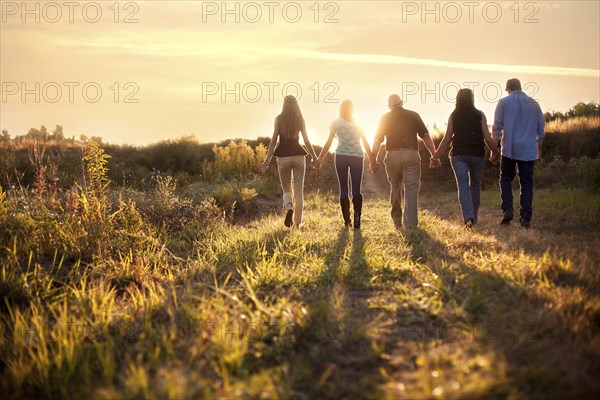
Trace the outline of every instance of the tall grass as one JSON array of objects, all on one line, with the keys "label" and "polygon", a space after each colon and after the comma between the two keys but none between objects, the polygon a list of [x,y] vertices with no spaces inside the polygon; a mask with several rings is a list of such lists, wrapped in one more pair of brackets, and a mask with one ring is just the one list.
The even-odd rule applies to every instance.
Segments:
[{"label": "tall grass", "polygon": [[[280,212],[250,208],[260,197],[259,183],[251,179],[216,186],[192,185],[178,190],[176,180],[163,176],[147,191],[119,187],[108,179],[109,160],[101,147],[92,142],[86,144],[77,185],[65,189],[51,179],[53,167],[38,163],[34,187],[0,188],[0,392],[6,398],[292,398],[373,398],[592,397],[600,390],[598,353],[599,285],[598,192],[559,184],[537,190],[533,230],[497,226],[498,192],[484,192],[479,226],[472,232],[463,230],[455,191],[422,193],[419,229],[397,230],[392,226],[387,199],[366,197],[361,232],[343,229],[335,194],[317,191],[307,196],[304,227],[299,230],[284,229]],[[243,225],[229,218],[231,207],[239,202],[249,210]],[[556,164],[556,172],[572,171],[574,180],[581,169]]]},{"label": "tall grass", "polygon": [[[68,263],[59,256],[54,261],[42,264],[35,256],[24,264],[4,262],[0,274],[5,305],[0,316],[0,356],[4,365],[0,386],[8,398],[53,397],[167,397],[306,398],[431,397],[480,397],[585,396],[598,390],[594,321],[599,311],[595,293],[600,277],[594,268],[599,239],[582,230],[577,241],[555,229],[526,231],[496,228],[490,221],[493,212],[484,208],[481,227],[471,235],[460,228],[457,206],[444,197],[426,200],[429,210],[421,213],[421,229],[402,232],[394,231],[385,200],[367,199],[363,232],[342,230],[334,196],[314,194],[307,201],[306,230],[286,231],[277,215],[268,215],[248,227],[220,224],[204,240],[186,244],[191,252],[185,257],[166,256],[161,250],[166,236],[160,236],[158,247],[137,258],[123,252],[87,263]],[[545,203],[557,193],[544,193],[539,220],[555,214]],[[577,222],[592,229],[588,221]]]},{"label": "tall grass", "polygon": [[546,135],[543,146],[543,158],[546,160],[552,160],[557,157],[567,161],[572,158],[579,158],[585,156],[591,158],[597,158],[600,151],[600,117],[579,117],[565,120],[555,120],[548,123],[546,127]]},{"label": "tall grass", "polygon": [[[146,189],[153,186],[153,171],[160,171],[161,176],[171,176],[182,186],[200,182],[211,184],[218,184],[232,180],[245,181],[254,179],[257,165],[264,160],[268,138],[260,138],[251,141],[239,140],[228,140],[217,144],[200,143],[192,137],[185,137],[175,140],[166,141],[142,147],[102,144],[105,154],[112,156],[107,160],[108,176],[116,185]],[[45,162],[53,161],[56,168],[54,175],[59,187],[70,187],[78,177],[82,168],[81,157],[83,143],[73,140],[52,140],[42,141],[29,138],[21,138],[0,142],[0,183],[6,188],[18,182],[25,186],[30,186],[36,179],[34,169],[30,161],[30,151],[41,143],[45,150],[43,158]],[[600,151],[600,119],[596,117],[577,117],[562,120],[558,119],[547,123],[546,130],[547,134],[543,148],[543,160],[549,162],[558,157],[567,162],[572,158],[588,157],[597,158]],[[440,141],[444,131],[432,132],[436,144]],[[423,160],[430,158],[427,151],[422,144],[420,149]],[[273,167],[269,178],[277,181],[276,171]],[[445,163],[444,168],[451,174],[450,165]]]},{"label": "tall grass", "polygon": [[578,134],[584,132],[596,130],[600,129],[600,117],[574,117],[576,118],[562,119],[557,119],[546,123],[546,131],[551,133],[570,134]]}]

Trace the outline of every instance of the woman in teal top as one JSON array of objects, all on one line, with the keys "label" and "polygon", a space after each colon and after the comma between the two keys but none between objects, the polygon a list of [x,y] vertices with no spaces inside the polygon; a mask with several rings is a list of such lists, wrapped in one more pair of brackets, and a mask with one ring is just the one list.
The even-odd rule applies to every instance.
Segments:
[{"label": "woman in teal top", "polygon": [[363,197],[361,191],[364,158],[363,149],[360,143],[361,139],[370,161],[372,170],[377,164],[363,130],[353,119],[353,103],[349,100],[344,100],[340,106],[340,117],[331,123],[329,137],[321,152],[317,164],[322,163],[335,137],[339,140],[335,155],[335,166],[339,183],[340,203],[345,226],[349,228],[352,224],[350,217],[350,206],[348,180],[349,174],[351,179],[352,201],[354,208],[354,229],[360,229]]}]

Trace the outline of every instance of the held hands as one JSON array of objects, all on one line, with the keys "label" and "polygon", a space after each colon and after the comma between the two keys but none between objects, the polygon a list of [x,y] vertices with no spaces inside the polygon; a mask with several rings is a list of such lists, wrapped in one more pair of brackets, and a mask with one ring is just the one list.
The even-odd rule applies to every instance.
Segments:
[{"label": "held hands", "polygon": [[371,162],[369,167],[370,171],[374,174],[378,173],[380,169],[380,163],[378,162]]},{"label": "held hands", "polygon": [[433,169],[440,168],[441,168],[442,164],[440,159],[436,157],[431,157],[433,158],[430,158],[429,168]]},{"label": "held hands", "polygon": [[499,164],[500,156],[501,158],[500,153],[496,152],[492,152],[489,159],[492,164],[494,165],[498,165]]}]

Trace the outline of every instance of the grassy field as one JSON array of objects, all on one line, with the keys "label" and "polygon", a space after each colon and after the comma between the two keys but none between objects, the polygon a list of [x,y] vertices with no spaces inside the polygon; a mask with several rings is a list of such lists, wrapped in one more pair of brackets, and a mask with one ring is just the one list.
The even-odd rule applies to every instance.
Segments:
[{"label": "grassy field", "polygon": [[[0,218],[8,235],[3,236],[0,319],[0,392],[3,398],[166,398],[478,398],[590,398],[600,393],[600,274],[597,265],[600,255],[600,194],[580,189],[543,189],[536,192],[533,229],[498,226],[498,192],[490,188],[483,193],[482,223],[472,232],[463,230],[454,191],[421,193],[420,227],[409,231],[394,230],[386,198],[373,196],[366,199],[362,231],[343,230],[335,195],[316,192],[308,194],[303,228],[287,231],[278,212],[248,214],[243,224],[228,222],[212,204],[204,203],[201,212],[166,189],[150,198],[120,189],[117,212],[104,213],[102,186],[78,194],[85,207],[60,210],[75,217],[46,215],[35,221],[36,203],[0,191]],[[81,225],[88,242],[64,239],[77,233]],[[112,218],[111,232],[104,232],[101,225]]]}]

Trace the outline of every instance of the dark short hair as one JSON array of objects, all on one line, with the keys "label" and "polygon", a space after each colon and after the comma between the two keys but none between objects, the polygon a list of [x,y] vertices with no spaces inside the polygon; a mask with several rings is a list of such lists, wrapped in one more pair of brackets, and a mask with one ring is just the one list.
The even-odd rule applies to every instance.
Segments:
[{"label": "dark short hair", "polygon": [[506,89],[511,91],[520,90],[521,90],[521,82],[516,78],[511,78],[513,79],[509,79],[506,84]]}]

